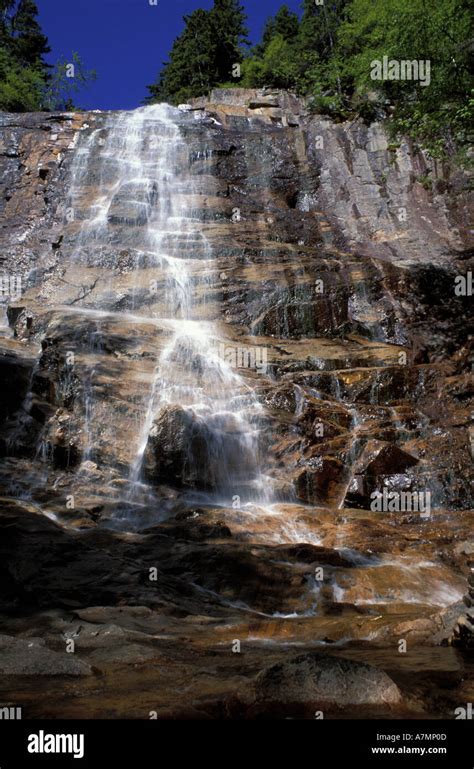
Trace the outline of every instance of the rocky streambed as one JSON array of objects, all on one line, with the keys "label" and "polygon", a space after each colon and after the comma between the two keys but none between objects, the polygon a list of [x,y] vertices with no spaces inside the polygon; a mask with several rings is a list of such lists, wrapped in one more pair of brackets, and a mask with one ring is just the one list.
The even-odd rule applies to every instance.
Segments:
[{"label": "rocky streambed", "polygon": [[158,106],[127,113],[1,115],[2,323],[0,346],[2,397],[0,698],[23,709],[24,717],[242,718],[277,717],[454,717],[455,708],[472,700],[472,408],[469,335],[470,294],[455,289],[473,271],[468,226],[468,178],[459,169],[434,163],[405,143],[390,144],[380,125],[335,124],[312,114],[291,93],[221,90],[178,110]]}]

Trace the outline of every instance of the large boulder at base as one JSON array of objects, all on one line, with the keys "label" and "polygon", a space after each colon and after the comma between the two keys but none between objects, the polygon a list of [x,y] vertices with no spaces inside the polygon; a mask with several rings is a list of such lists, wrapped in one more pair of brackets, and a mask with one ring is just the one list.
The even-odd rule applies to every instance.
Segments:
[{"label": "large boulder at base", "polygon": [[256,679],[256,695],[257,703],[271,705],[344,706],[381,705],[395,705],[401,701],[401,693],[396,685],[385,672],[368,664],[344,658],[314,653],[297,656],[287,662],[277,664],[263,671]]}]

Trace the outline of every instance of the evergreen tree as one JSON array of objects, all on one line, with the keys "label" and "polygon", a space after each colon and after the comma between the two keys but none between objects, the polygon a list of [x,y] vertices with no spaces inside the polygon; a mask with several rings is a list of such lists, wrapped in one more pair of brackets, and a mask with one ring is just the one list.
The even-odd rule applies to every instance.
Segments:
[{"label": "evergreen tree", "polygon": [[332,0],[319,5],[312,0],[303,0],[303,15],[301,25],[301,43],[307,46],[309,50],[315,52],[321,61],[327,61],[332,55],[336,46],[338,29],[344,18],[350,0]]},{"label": "evergreen tree", "polygon": [[164,66],[161,72],[157,83],[149,87],[150,94],[149,101],[169,101],[173,103],[178,103],[194,96],[206,93],[212,86],[215,77],[213,56],[214,50],[214,42],[212,38],[212,30],[209,12],[198,10],[184,17],[185,27],[184,31],[174,42],[168,61]]},{"label": "evergreen tree", "polygon": [[[261,41],[242,59],[245,42],[245,15],[239,0],[216,0],[210,12],[199,11],[186,18],[186,29],[174,44],[169,63],[163,69],[158,84],[150,88],[152,98],[178,101],[207,92],[216,85],[230,82],[234,85],[257,87],[265,86],[291,88],[309,97],[310,105],[316,110],[339,119],[360,117],[366,120],[386,118],[393,131],[411,136],[435,155],[442,156],[446,149],[462,149],[469,141],[469,122],[472,118],[473,100],[468,98],[472,87],[472,28],[468,0],[327,0],[319,5],[313,0],[303,0],[302,21],[284,5],[266,22]],[[414,80],[372,80],[371,64],[385,56],[398,61],[429,61],[431,66],[430,84]],[[242,60],[242,79],[231,81],[232,66]]]},{"label": "evergreen tree", "polygon": [[321,5],[317,5],[313,0],[303,0],[303,14],[300,27],[299,44],[299,57],[300,67],[297,87],[301,92],[310,93],[314,96],[319,108],[335,115],[339,113],[343,102],[340,64],[336,54],[338,30],[346,15],[350,0],[332,0]]},{"label": "evergreen tree", "polygon": [[48,80],[49,68],[42,57],[50,51],[46,38],[43,34],[37,20],[38,10],[36,4],[31,0],[0,0],[0,109],[15,111],[36,110],[41,108],[43,93]]},{"label": "evergreen tree", "polygon": [[[45,62],[44,57],[50,51],[47,38],[43,33],[37,19],[38,11],[36,3],[32,0],[0,0],[0,110],[18,112],[51,109],[73,108],[72,95],[87,82],[96,77],[94,72],[84,70],[79,56],[74,52],[71,62],[59,61],[54,68]],[[72,65],[76,71],[74,77],[67,76]]]},{"label": "evergreen tree", "polygon": [[214,85],[231,80],[234,65],[242,62],[243,56],[243,47],[247,42],[246,14],[239,0],[214,0],[214,5],[210,13],[210,19],[213,49],[212,53],[214,66]]},{"label": "evergreen tree", "polygon": [[242,84],[246,87],[272,87],[290,89],[294,88],[298,75],[298,70],[294,47],[281,34],[277,33],[272,36],[261,57],[250,57],[244,62],[242,70]]},{"label": "evergreen tree", "polygon": [[215,0],[213,8],[208,12],[200,9],[184,17],[185,28],[181,35],[175,40],[168,61],[163,67],[156,83],[148,87],[150,95],[147,101],[167,101],[178,103],[196,96],[205,95],[215,86],[231,80],[234,66],[243,60],[243,47],[246,42],[245,14],[239,0]]},{"label": "evergreen tree", "polygon": [[242,85],[249,87],[261,87],[268,85],[273,87],[292,88],[296,85],[298,69],[298,55],[295,48],[299,32],[299,21],[298,16],[290,11],[287,6],[283,5],[274,17],[270,17],[265,23],[261,43],[254,47],[244,63],[243,70]]},{"label": "evergreen tree", "polygon": [[44,62],[43,56],[51,51],[50,50],[46,36],[42,33],[41,28],[37,20],[38,10],[36,3],[32,0],[20,0],[18,7],[12,18],[11,30],[14,38],[14,49],[17,59],[22,63],[26,65],[36,66],[43,70],[46,76],[47,66]]},{"label": "evergreen tree", "polygon": [[[287,5],[283,5],[278,11],[273,20],[273,31],[272,35],[279,34],[284,40],[291,41],[295,39],[299,32],[299,20],[297,14],[290,11]],[[263,38],[265,43],[265,30],[264,32]]]},{"label": "evergreen tree", "polygon": [[299,30],[299,20],[297,14],[291,12],[287,5],[283,5],[274,17],[269,17],[265,23],[261,42],[256,45],[252,50],[251,55],[263,57],[266,49],[275,35],[280,34],[286,41],[294,40],[298,34]]},{"label": "evergreen tree", "polygon": [[0,0],[0,47],[8,49],[12,41],[11,18],[11,11],[15,4],[16,0]]}]

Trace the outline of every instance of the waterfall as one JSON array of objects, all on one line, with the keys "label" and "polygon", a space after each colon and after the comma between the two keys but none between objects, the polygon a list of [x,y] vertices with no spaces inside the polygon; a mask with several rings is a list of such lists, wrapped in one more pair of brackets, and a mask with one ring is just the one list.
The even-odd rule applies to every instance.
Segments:
[{"label": "waterfall", "polygon": [[[263,410],[248,383],[218,352],[222,335],[210,297],[219,281],[213,250],[195,206],[200,192],[192,169],[191,156],[179,123],[190,118],[165,104],[110,115],[104,127],[94,131],[76,150],[68,208],[74,219],[76,207],[83,206],[92,177],[96,194],[88,203],[70,254],[71,267],[110,270],[110,278],[75,309],[106,319],[108,315],[127,324],[132,312],[134,321],[154,324],[157,356],[146,396],[140,401],[137,428],[129,464],[127,500],[135,499],[144,485],[144,468],[147,449],[160,421],[175,407],[183,419],[191,418],[191,439],[184,462],[187,468],[183,486],[211,491],[228,504],[237,495],[254,501],[269,499],[269,483],[259,470],[259,421]],[[101,422],[95,390],[101,373],[95,364],[88,369],[84,387],[85,458],[92,459]],[[126,289],[120,293],[111,254],[127,249],[127,268],[122,281]],[[102,331],[98,325],[87,336],[95,338]]]}]

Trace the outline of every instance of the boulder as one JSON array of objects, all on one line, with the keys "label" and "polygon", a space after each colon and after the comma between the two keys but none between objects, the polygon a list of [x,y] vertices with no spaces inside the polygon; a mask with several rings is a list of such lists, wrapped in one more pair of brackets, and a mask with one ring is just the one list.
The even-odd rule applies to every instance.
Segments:
[{"label": "boulder", "polygon": [[92,670],[89,665],[71,654],[55,652],[47,648],[42,640],[38,638],[14,638],[10,636],[0,635],[0,674],[7,675],[37,675],[54,676],[58,675],[81,676],[91,675]]},{"label": "boulder", "polygon": [[288,661],[271,666],[258,675],[255,684],[256,698],[259,703],[279,705],[306,705],[312,707],[334,706],[341,707],[370,705],[391,706],[401,703],[401,693],[396,685],[385,672],[371,665],[344,658],[315,653],[309,653],[294,658]]},{"label": "boulder", "polygon": [[406,472],[418,464],[418,459],[394,444],[374,439],[370,439],[366,444],[354,467],[353,478],[349,488],[346,500],[349,505],[357,507],[369,508],[372,500],[371,494],[375,491],[380,491],[385,486],[391,492],[401,493],[411,490],[414,485],[413,477]]},{"label": "boulder", "polygon": [[209,447],[211,436],[205,423],[198,419],[194,413],[179,406],[165,406],[158,415],[151,430],[145,455],[145,467],[147,476],[153,481],[166,482],[180,486],[212,487],[214,483]]},{"label": "boulder", "polygon": [[368,442],[358,463],[357,469],[357,473],[374,477],[383,476],[390,476],[396,474],[403,473],[409,468],[417,464],[419,460],[392,443],[386,443],[376,440],[372,440]]},{"label": "boulder", "polygon": [[[348,469],[339,458],[331,456],[319,457],[315,456],[309,463],[309,467],[298,474],[295,479],[295,490],[299,499],[310,504],[337,505],[342,491],[347,483]],[[317,467],[314,471],[311,466]]]}]

